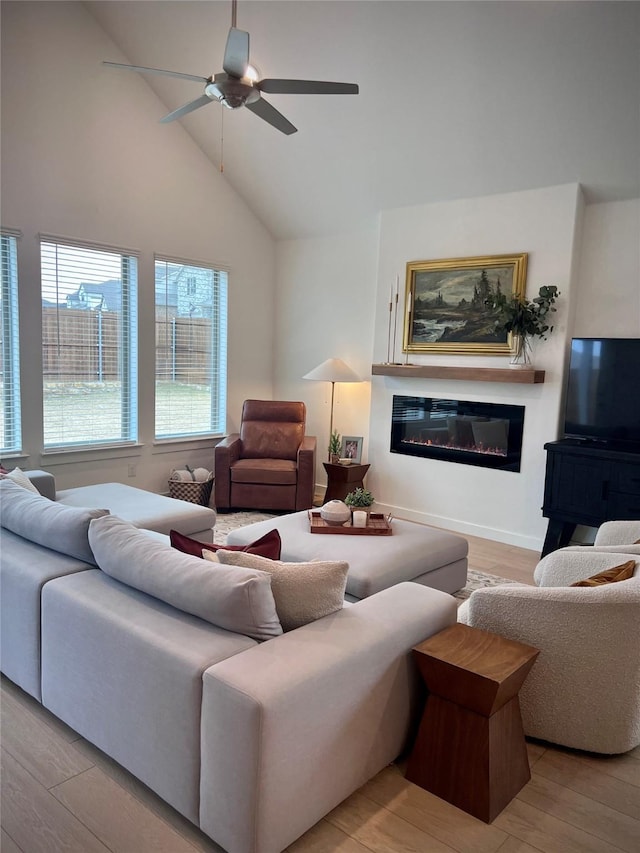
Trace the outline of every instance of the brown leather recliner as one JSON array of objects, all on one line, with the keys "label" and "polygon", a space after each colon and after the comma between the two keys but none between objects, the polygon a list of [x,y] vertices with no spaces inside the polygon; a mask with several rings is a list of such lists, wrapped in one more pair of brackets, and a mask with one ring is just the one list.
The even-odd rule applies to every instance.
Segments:
[{"label": "brown leather recliner", "polygon": [[214,454],[215,462],[215,504],[217,509],[242,508],[297,511],[312,507],[314,495],[316,440],[315,436],[305,436],[306,408],[304,402],[245,400],[243,407],[240,432],[229,435],[216,446]]}]

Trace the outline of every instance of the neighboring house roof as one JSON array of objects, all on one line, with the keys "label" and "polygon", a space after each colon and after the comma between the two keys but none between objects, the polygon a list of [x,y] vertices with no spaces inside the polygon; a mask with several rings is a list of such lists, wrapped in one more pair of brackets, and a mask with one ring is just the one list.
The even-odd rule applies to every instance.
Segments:
[{"label": "neighboring house roof", "polygon": [[[157,270],[155,279],[156,298],[157,304],[175,308],[178,316],[211,316],[210,272],[205,269],[170,265],[166,276],[163,270]],[[58,306],[54,303],[43,300],[43,307],[64,307],[76,309],[99,311],[120,312],[122,307],[122,284],[120,280],[109,280],[104,282],[90,283],[82,283],[76,292],[68,295],[65,302]]]},{"label": "neighboring house roof", "polygon": [[74,294],[67,295],[67,308],[79,308],[89,310],[98,310],[114,312],[120,312],[122,305],[122,284],[120,280],[110,280],[100,283],[83,283]]}]

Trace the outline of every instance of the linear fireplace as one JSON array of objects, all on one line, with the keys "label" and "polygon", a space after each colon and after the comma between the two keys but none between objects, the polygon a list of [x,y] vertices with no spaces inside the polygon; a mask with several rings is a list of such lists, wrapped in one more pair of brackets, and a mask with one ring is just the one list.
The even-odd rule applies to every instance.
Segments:
[{"label": "linear fireplace", "polygon": [[524,406],[394,395],[393,400],[390,452],[516,472],[520,471],[524,416]]}]

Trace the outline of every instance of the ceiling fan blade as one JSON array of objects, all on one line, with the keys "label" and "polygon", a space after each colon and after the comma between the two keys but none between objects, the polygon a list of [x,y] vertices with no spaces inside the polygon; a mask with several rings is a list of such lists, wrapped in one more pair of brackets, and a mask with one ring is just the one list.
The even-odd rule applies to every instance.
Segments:
[{"label": "ceiling fan blade", "polygon": [[249,62],[249,33],[232,27],[229,32],[226,45],[223,63],[223,71],[230,75],[241,78],[245,76]]},{"label": "ceiling fan blade", "polygon": [[136,71],[136,72],[160,74],[177,78],[187,79],[198,82],[208,82],[210,78],[178,72],[147,67],[131,65],[107,61],[103,61],[103,64],[110,67]]},{"label": "ceiling fan blade", "polygon": [[264,79],[254,84],[255,88],[270,94],[359,94],[358,84],[334,82],[278,79]]},{"label": "ceiling fan blade", "polygon": [[262,98],[254,102],[245,104],[245,107],[283,133],[289,135],[297,132],[297,128],[292,124],[276,109],[270,104]]},{"label": "ceiling fan blade", "polygon": [[203,95],[198,98],[188,103],[168,114],[159,120],[162,123],[167,123],[175,120],[195,110],[212,102],[212,99],[205,95]]}]

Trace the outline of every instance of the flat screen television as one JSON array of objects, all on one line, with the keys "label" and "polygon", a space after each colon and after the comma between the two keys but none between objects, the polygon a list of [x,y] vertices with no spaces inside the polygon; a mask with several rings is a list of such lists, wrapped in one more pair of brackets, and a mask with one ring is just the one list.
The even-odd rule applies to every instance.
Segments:
[{"label": "flat screen television", "polygon": [[572,340],[566,398],[564,432],[565,438],[573,438],[589,442],[596,442],[614,449],[640,451],[640,338],[576,338]]}]

